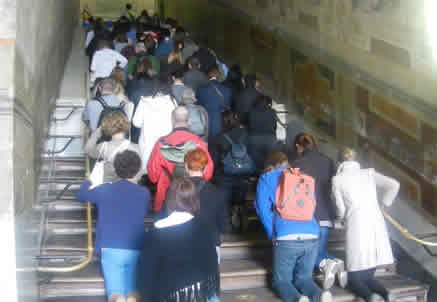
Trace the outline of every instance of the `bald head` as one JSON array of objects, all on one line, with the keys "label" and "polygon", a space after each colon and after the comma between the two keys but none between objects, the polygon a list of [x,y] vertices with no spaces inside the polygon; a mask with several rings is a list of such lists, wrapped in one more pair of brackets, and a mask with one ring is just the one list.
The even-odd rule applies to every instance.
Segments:
[{"label": "bald head", "polygon": [[172,120],[173,128],[186,127],[188,127],[189,115],[189,113],[186,107],[184,106],[179,106],[175,108],[172,113]]}]

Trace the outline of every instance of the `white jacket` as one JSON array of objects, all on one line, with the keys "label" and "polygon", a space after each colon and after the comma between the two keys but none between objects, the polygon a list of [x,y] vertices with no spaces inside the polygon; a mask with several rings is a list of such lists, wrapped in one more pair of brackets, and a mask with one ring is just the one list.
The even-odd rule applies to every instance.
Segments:
[{"label": "white jacket", "polygon": [[359,271],[393,263],[393,256],[385,221],[381,211],[377,196],[377,189],[382,191],[382,204],[386,206],[390,206],[394,200],[399,190],[399,183],[395,180],[380,174],[371,169],[361,169],[359,163],[354,161],[345,161],[339,167],[337,173],[332,182],[333,188],[332,193],[337,206],[338,216],[345,219],[346,227],[346,266],[348,271]]},{"label": "white jacket", "polygon": [[171,114],[178,104],[168,95],[159,94],[156,96],[142,97],[135,112],[132,122],[135,127],[141,128],[141,132],[138,144],[141,152],[141,157],[143,164],[142,169],[146,174],[146,169],[149,158],[153,148],[158,139],[169,134],[172,130],[172,125]]}]

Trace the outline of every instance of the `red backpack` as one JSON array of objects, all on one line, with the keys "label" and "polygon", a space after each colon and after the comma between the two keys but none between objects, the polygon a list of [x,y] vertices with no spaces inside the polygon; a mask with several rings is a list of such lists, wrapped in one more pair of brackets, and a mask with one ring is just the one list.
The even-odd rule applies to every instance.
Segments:
[{"label": "red backpack", "polygon": [[312,220],[316,206],[315,193],[315,182],[313,178],[300,172],[298,169],[286,168],[282,173],[276,193],[276,209],[282,219],[298,221],[308,221]]}]

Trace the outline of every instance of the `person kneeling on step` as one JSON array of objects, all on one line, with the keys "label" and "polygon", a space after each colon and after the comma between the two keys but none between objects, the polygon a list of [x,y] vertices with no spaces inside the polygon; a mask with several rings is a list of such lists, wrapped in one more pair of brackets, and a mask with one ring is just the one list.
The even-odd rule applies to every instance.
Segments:
[{"label": "person kneeling on step", "polygon": [[257,212],[268,236],[273,242],[273,286],[283,302],[332,302],[332,294],[328,291],[322,291],[313,280],[312,274],[318,251],[320,228],[314,217],[315,202],[314,195],[314,180],[287,165],[286,156],[276,156],[282,164],[278,167],[270,157],[266,163],[276,168],[261,175],[257,187],[255,206]]}]

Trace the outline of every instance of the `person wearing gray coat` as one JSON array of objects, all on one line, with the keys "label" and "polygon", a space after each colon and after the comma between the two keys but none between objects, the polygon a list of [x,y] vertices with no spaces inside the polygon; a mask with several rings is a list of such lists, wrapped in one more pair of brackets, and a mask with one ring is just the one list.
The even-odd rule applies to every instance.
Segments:
[{"label": "person wearing gray coat", "polygon": [[[373,277],[378,266],[393,264],[394,261],[388,233],[380,203],[384,206],[391,206],[399,190],[399,182],[381,174],[372,169],[362,169],[356,159],[356,153],[352,149],[346,148],[342,153],[342,162],[338,168],[337,172],[332,181],[332,192],[337,208],[337,218],[345,220],[346,236],[346,267],[348,272],[349,288],[358,296],[370,302],[382,301],[382,297],[387,301],[394,301],[393,296]],[[379,203],[377,191],[381,191],[381,199]]]}]

